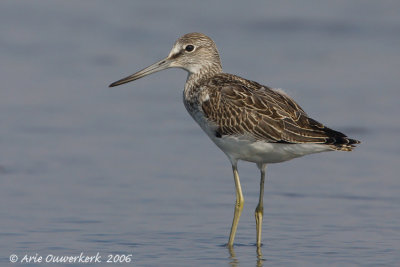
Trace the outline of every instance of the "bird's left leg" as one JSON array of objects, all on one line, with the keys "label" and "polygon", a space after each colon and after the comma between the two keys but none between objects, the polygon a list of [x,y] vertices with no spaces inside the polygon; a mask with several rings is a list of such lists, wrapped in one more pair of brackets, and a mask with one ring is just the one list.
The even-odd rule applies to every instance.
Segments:
[{"label": "bird's left leg", "polygon": [[261,245],[262,222],[263,218],[263,203],[264,187],[266,168],[266,164],[257,164],[258,168],[259,168],[261,173],[260,188],[259,201],[257,206],[255,210],[256,227],[257,237],[256,241],[257,247],[260,247]]},{"label": "bird's left leg", "polygon": [[235,184],[236,192],[236,201],[235,205],[234,216],[232,224],[228,243],[228,247],[232,247],[236,233],[237,228],[240,216],[243,209],[244,202],[244,198],[242,192],[239,176],[237,169],[237,161],[233,161],[235,162],[232,162],[232,166]]}]

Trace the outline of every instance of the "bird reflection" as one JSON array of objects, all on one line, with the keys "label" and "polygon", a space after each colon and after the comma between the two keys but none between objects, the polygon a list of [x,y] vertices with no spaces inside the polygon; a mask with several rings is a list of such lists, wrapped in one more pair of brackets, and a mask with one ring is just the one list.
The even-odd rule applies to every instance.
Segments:
[{"label": "bird reflection", "polygon": [[[240,263],[238,257],[237,257],[233,246],[227,246],[230,256],[229,255],[230,263],[229,261],[230,266],[235,267],[239,267],[240,265]],[[259,267],[265,266],[263,264],[266,260],[267,259],[263,258],[261,246],[256,246],[256,256],[257,254],[256,262],[256,266]]]}]

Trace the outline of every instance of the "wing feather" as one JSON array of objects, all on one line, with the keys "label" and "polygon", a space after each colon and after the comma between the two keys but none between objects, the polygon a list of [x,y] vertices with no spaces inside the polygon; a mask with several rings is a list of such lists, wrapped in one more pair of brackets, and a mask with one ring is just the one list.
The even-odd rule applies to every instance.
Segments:
[{"label": "wing feather", "polygon": [[351,150],[354,144],[358,143],[358,140],[349,139],[343,134],[326,127],[322,124],[310,118],[298,104],[286,94],[282,92],[236,76],[227,74],[219,74],[209,80],[205,87],[208,91],[209,97],[208,101],[203,102],[201,106],[206,118],[218,126],[217,130],[219,135],[245,135],[253,138],[256,140],[262,140],[268,142],[291,143],[314,143],[332,145],[334,149],[347,150]]}]

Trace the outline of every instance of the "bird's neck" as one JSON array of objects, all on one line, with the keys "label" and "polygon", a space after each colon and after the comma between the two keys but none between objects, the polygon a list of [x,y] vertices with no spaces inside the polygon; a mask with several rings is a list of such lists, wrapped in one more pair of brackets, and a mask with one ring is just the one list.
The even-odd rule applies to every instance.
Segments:
[{"label": "bird's neck", "polygon": [[195,88],[199,87],[199,86],[203,81],[208,79],[217,74],[222,73],[222,68],[220,64],[214,64],[216,65],[205,66],[195,72],[189,72],[185,86],[185,92],[187,92],[194,89]]}]

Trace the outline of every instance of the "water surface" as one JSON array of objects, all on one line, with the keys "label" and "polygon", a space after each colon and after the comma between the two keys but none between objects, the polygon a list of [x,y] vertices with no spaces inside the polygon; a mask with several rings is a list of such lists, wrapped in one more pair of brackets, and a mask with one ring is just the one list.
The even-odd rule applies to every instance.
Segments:
[{"label": "water surface", "polygon": [[[79,255],[82,251],[88,255],[132,254],[131,266],[317,266],[325,265],[395,266],[400,264],[400,197],[399,160],[400,108],[399,104],[400,34],[399,3],[392,1],[333,1],[322,3],[313,1],[269,3],[255,2],[250,5],[240,1],[231,2],[129,1],[15,1],[7,0],[0,3],[0,76],[2,84],[0,94],[0,230],[0,258],[2,266],[9,265],[9,255]],[[226,248],[234,206],[234,186],[229,161],[190,118],[181,102],[186,73],[181,70],[168,70],[124,86],[110,89],[107,85],[164,57],[181,34],[198,30],[210,35],[218,45],[225,70],[273,87],[283,88],[314,118],[363,142],[353,153],[328,153],[313,155],[268,167],[266,183],[262,257],[256,257],[254,212],[258,199],[259,174],[253,163],[240,163],[239,168],[246,204],[238,228],[234,252]]]}]

